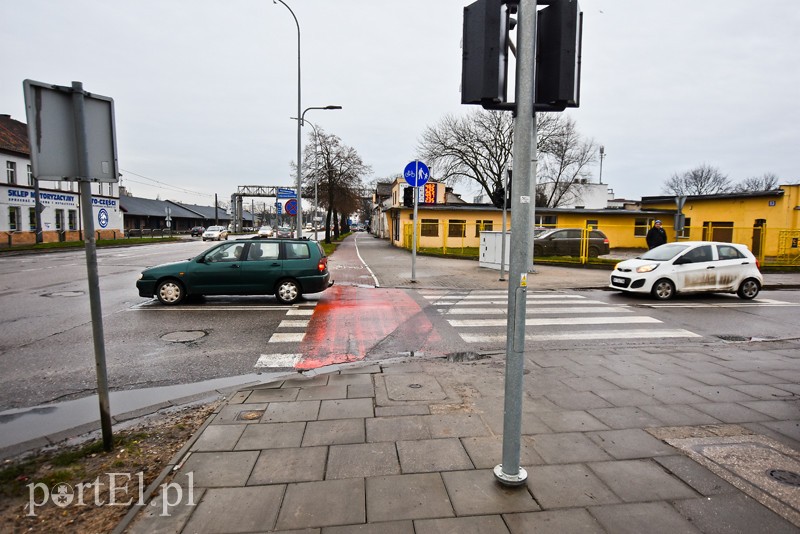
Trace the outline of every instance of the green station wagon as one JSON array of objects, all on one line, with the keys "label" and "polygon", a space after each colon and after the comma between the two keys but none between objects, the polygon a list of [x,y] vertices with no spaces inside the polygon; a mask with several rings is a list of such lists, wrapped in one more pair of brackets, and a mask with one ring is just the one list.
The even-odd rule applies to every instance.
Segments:
[{"label": "green station wagon", "polygon": [[164,264],[143,270],[136,284],[140,296],[150,298],[154,296],[164,305],[177,305],[191,295],[275,295],[280,302],[286,304],[294,303],[304,294],[322,292],[333,284],[327,265],[327,257],[318,242],[306,239],[249,239],[222,243],[187,261]]}]

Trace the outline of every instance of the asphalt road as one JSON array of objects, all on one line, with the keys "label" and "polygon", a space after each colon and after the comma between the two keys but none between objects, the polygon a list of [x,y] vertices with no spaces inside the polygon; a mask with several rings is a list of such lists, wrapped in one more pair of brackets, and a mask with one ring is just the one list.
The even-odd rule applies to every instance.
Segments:
[{"label": "asphalt road", "polygon": [[[252,374],[258,364],[263,371],[295,365],[302,354],[302,368],[311,368],[332,362],[393,357],[411,353],[435,356],[505,350],[505,292],[501,289],[373,288],[371,271],[359,268],[359,254],[333,256],[330,265],[338,286],[290,307],[280,305],[274,297],[212,297],[177,307],[166,307],[138,295],[134,284],[139,271],[147,266],[193,257],[213,244],[196,241],[98,250],[109,385],[115,391],[193,383]],[[96,381],[84,251],[0,257],[0,363],[0,411],[84,397],[94,392]],[[695,342],[725,343],[757,338],[800,337],[800,291],[764,291],[754,303],[729,295],[694,296],[664,303],[604,290],[533,291],[529,303],[528,350],[568,348]]]}]

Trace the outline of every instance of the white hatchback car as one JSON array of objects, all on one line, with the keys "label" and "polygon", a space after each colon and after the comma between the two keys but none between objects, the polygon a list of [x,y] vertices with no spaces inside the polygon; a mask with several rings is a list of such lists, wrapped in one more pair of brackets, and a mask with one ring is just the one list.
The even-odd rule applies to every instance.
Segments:
[{"label": "white hatchback car", "polygon": [[729,243],[702,241],[669,243],[659,246],[634,259],[626,260],[617,264],[610,277],[610,288],[626,292],[649,293],[659,300],[669,300],[677,293],[700,292],[735,292],[741,299],[754,299],[764,284],[757,259],[745,245]]}]

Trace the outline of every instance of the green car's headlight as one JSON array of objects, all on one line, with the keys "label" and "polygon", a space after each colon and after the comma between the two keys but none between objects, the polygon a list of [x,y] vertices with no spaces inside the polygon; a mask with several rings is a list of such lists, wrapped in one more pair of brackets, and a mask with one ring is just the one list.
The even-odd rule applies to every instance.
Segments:
[{"label": "green car's headlight", "polygon": [[141,280],[142,279],[144,275],[143,273],[139,273],[137,280]]}]

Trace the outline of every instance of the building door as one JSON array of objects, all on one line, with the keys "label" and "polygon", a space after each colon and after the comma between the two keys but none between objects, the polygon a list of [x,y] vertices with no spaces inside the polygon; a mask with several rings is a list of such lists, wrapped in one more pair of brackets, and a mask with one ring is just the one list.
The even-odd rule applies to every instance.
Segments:
[{"label": "building door", "polygon": [[752,243],[750,248],[753,253],[756,257],[760,257],[761,253],[761,249],[763,234],[763,228],[766,223],[766,219],[756,219],[754,223],[753,230]]}]

